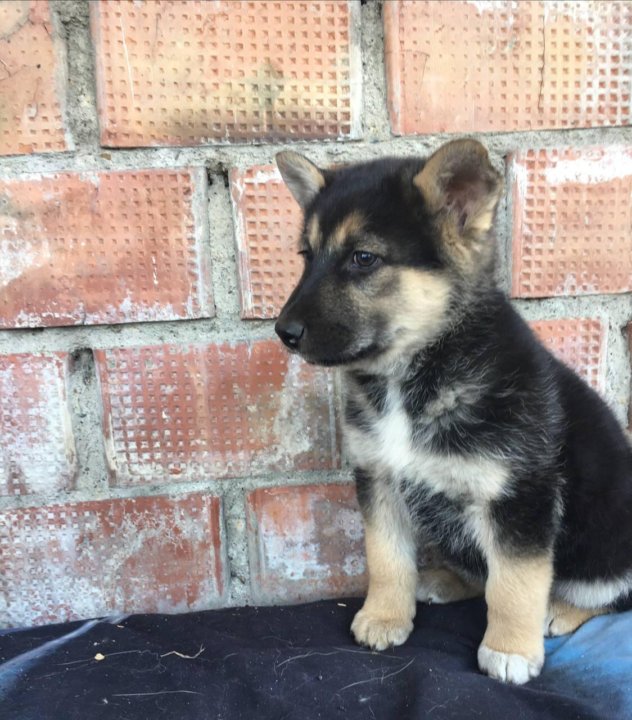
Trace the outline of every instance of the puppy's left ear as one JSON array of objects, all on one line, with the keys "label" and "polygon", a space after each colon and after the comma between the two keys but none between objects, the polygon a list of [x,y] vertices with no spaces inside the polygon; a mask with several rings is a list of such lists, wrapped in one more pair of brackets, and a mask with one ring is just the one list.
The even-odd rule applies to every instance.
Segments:
[{"label": "puppy's left ear", "polygon": [[473,139],[460,139],[445,144],[430,157],[423,168],[414,178],[413,182],[421,192],[430,211],[434,214],[445,212],[444,218],[460,236],[479,237],[485,235],[492,225],[495,209],[503,189],[503,179],[490,163],[487,151],[483,145]]},{"label": "puppy's left ear", "polygon": [[305,157],[293,151],[282,151],[275,156],[276,162],[283,179],[290,191],[304,211],[320,191],[325,187],[326,181],[325,172]]}]

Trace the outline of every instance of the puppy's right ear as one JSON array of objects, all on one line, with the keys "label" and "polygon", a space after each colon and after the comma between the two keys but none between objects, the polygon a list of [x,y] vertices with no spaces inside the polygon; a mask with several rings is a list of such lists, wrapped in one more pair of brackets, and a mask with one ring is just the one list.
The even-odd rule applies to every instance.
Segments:
[{"label": "puppy's right ear", "polygon": [[324,172],[302,155],[292,151],[284,151],[277,154],[275,158],[277,165],[285,183],[294,197],[304,210],[308,207],[319,192],[325,187],[326,179]]}]

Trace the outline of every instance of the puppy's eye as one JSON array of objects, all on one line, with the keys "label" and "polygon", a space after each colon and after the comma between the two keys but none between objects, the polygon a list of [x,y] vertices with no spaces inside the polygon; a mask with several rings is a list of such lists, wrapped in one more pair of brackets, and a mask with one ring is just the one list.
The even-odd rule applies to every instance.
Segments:
[{"label": "puppy's eye", "polygon": [[368,268],[374,265],[378,262],[379,258],[375,255],[367,251],[354,251],[352,258],[352,262],[353,266],[360,268]]}]

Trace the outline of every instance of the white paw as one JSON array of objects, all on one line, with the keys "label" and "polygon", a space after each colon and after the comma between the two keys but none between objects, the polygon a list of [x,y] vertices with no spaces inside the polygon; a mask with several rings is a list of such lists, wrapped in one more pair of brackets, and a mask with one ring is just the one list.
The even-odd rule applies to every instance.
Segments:
[{"label": "white paw", "polygon": [[531,659],[519,654],[506,653],[493,650],[482,643],[478,650],[478,664],[481,671],[498,680],[515,684],[522,684],[539,675],[544,662],[543,658]]},{"label": "white paw", "polygon": [[413,628],[412,618],[393,618],[376,616],[362,608],[356,615],[351,626],[351,630],[356,640],[360,644],[379,651],[403,644],[411,633]]}]

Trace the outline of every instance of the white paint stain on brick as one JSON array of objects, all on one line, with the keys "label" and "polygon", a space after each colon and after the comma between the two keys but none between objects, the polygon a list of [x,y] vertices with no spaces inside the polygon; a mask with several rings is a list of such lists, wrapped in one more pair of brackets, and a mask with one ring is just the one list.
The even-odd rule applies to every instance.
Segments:
[{"label": "white paint stain on brick", "polygon": [[465,0],[466,4],[475,7],[478,13],[493,12],[497,12],[509,9],[514,9],[517,4],[516,2],[509,3],[504,0]]},{"label": "white paint stain on brick", "polygon": [[583,151],[577,158],[551,159],[551,165],[544,170],[546,181],[553,186],[566,183],[576,183],[589,184],[610,182],[613,180],[632,176],[632,151],[623,148],[611,147],[604,150]]},{"label": "white paint stain on brick", "polygon": [[156,302],[151,304],[135,301],[128,292],[125,297],[117,306],[105,305],[98,312],[86,311],[80,302],[74,309],[67,312],[46,311],[37,313],[20,311],[11,322],[10,327],[17,328],[34,328],[52,325],[86,325],[110,323],[115,324],[139,322],[151,322],[177,320],[192,317],[192,298],[188,298],[184,309],[176,308],[173,304]]},{"label": "white paint stain on brick", "polygon": [[[65,364],[61,359],[53,356],[17,356],[13,359],[5,359],[0,366],[0,494],[21,495],[39,493],[49,493],[70,488],[76,471],[75,458],[75,448],[66,396]],[[24,382],[29,376],[33,381]]]},{"label": "white paint stain on brick", "polygon": [[280,535],[273,531],[268,533],[264,531],[261,539],[264,544],[264,572],[269,572],[282,577],[289,582],[298,582],[307,580],[324,579],[331,574],[331,568],[318,560],[319,552],[319,542],[310,539],[315,533],[313,524],[307,523],[301,528],[299,536],[291,535]]},{"label": "white paint stain on brick", "polygon": [[[169,506],[144,499],[137,502],[114,500],[108,512],[107,501],[88,508],[83,504],[30,509],[0,516],[0,540],[10,542],[15,552],[0,559],[0,567],[6,580],[0,588],[0,626],[16,626],[99,616],[118,611],[178,612],[207,608],[220,597],[215,578],[221,570],[215,566],[212,553],[204,552],[190,556],[189,548],[207,549],[209,528],[205,519],[208,509],[208,498],[192,504],[175,502]],[[164,582],[164,562],[174,563],[181,555],[183,563],[191,565],[184,581],[189,587],[183,589],[179,583]],[[123,502],[127,505],[121,519],[114,510],[114,506]]]},{"label": "white paint stain on brick", "polygon": [[528,175],[526,166],[518,159],[514,158],[511,164],[511,169],[519,197],[525,198],[528,185]]},{"label": "white paint stain on brick", "polygon": [[[310,410],[309,403],[313,401],[312,392],[307,392],[308,388],[303,378],[304,363],[297,355],[289,355],[287,369],[279,399],[279,409],[273,424],[274,436],[278,443],[275,448],[270,448],[278,455],[278,460],[287,463],[297,454],[309,452],[312,448],[313,440],[313,432],[300,421],[310,419]],[[311,390],[315,389],[313,384]]]},{"label": "white paint stain on brick", "polygon": [[[256,542],[250,549],[256,553],[258,572],[266,595],[276,590],[288,599],[331,596],[337,592],[356,591],[366,570],[366,563],[362,544],[363,530],[359,511],[347,505],[347,501],[322,495],[319,489],[312,493],[303,489],[280,494],[269,503],[264,500],[259,512],[251,514],[250,523],[256,530]],[[284,521],[280,522],[278,515],[281,507],[285,507]]]},{"label": "white paint stain on brick", "polygon": [[270,168],[260,168],[252,175],[244,179],[244,183],[249,184],[261,184],[269,182],[277,182],[282,183],[282,179],[278,168],[274,167]]},{"label": "white paint stain on brick", "polygon": [[[0,236],[0,289],[6,287],[13,281],[19,278],[26,272],[32,272],[38,268],[44,266],[50,258],[50,254],[47,243],[41,243],[38,248],[33,247],[28,240],[5,239]],[[4,225],[3,234],[10,230],[14,220],[9,219],[9,223]],[[5,220],[0,217],[0,224]]]}]

